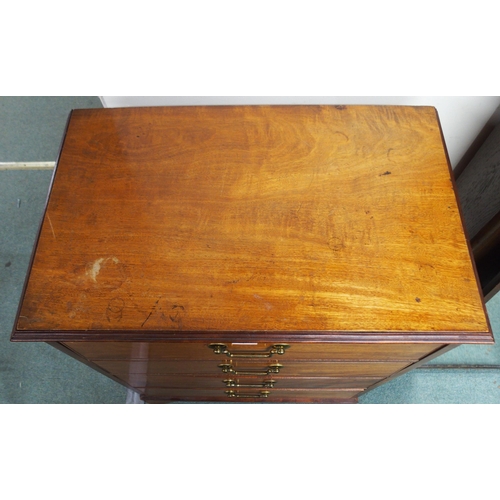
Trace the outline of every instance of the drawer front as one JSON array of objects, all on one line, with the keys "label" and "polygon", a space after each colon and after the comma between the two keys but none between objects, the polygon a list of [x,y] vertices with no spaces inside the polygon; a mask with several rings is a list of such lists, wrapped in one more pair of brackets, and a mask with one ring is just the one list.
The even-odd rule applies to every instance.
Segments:
[{"label": "drawer front", "polygon": [[[222,352],[217,355],[208,343],[129,342],[64,342],[65,346],[91,360],[173,360],[177,359],[196,360],[218,360],[231,359],[231,356]],[[329,359],[356,360],[378,360],[382,361],[397,360],[418,360],[443,346],[439,344],[350,344],[318,343],[287,343],[290,347],[285,350],[283,355],[274,355],[272,359],[314,360]],[[222,343],[231,355],[244,355],[248,352],[267,355],[276,343],[261,342],[244,344]]]},{"label": "drawer front", "polygon": [[226,402],[245,401],[253,402],[258,401],[264,401],[268,402],[279,401],[299,401],[316,400],[320,401],[337,400],[348,400],[356,397],[364,391],[360,389],[335,389],[331,390],[319,389],[280,389],[274,390],[244,389],[207,389],[203,390],[195,389],[178,389],[152,388],[144,391],[141,395],[147,401],[149,398],[154,399],[160,399],[175,401],[222,401]]},{"label": "drawer front", "polygon": [[[158,398],[168,400],[201,400],[234,401],[238,399],[250,400],[245,396],[237,397],[238,391],[264,391],[273,393],[257,399],[292,401],[348,399],[414,363],[442,346],[438,344],[360,344],[292,343],[284,348],[278,348],[273,343],[239,344],[182,343],[152,342],[139,343],[123,342],[67,342],[66,346],[84,356],[96,365],[142,393],[148,398]],[[226,395],[225,390],[231,391],[230,396]]]},{"label": "drawer front", "polygon": [[380,377],[300,377],[266,376],[260,377],[220,376],[174,375],[142,374],[130,374],[128,378],[131,384],[138,389],[151,388],[213,388],[217,389],[226,388],[251,388],[256,389],[277,388],[289,389],[308,388],[312,389],[359,388],[367,388],[380,381]]},{"label": "drawer front", "polygon": [[275,377],[283,376],[308,377],[365,377],[384,378],[404,368],[410,364],[406,361],[396,362],[377,362],[363,361],[359,362],[327,361],[314,362],[300,361],[280,361],[278,368],[278,373],[273,372],[278,364],[270,360],[266,363],[249,360],[232,360],[228,363],[215,363],[211,361],[152,361],[146,362],[104,360],[93,362],[98,366],[122,379],[131,385],[136,386],[132,382],[137,374],[147,375],[188,374],[202,376],[206,375],[235,376],[262,376],[271,375]]}]

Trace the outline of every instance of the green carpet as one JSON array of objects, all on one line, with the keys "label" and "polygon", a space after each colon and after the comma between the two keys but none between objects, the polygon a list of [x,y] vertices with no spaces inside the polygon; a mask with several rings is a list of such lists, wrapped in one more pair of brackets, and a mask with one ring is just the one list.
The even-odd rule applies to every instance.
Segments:
[{"label": "green carpet", "polygon": [[[10,171],[0,170],[0,403],[125,403],[127,390],[122,386],[46,344],[40,343],[11,343],[10,337],[33,246],[43,211],[53,170],[20,170]],[[0,162],[43,161],[56,161],[68,114],[73,107],[102,107],[97,97],[61,97],[38,98],[32,97],[12,98],[1,97],[0,102]]]}]

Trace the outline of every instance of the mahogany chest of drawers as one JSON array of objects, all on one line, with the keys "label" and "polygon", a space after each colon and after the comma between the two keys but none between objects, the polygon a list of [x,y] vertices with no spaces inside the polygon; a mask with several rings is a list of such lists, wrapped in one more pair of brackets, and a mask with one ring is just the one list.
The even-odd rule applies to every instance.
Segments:
[{"label": "mahogany chest of drawers", "polygon": [[463,226],[437,114],[434,108],[375,106],[197,106],[74,110],[70,116],[13,331],[12,341],[46,341],[139,393],[146,402],[192,401],[355,402],[358,396],[454,346],[465,343],[492,343],[493,339]]}]

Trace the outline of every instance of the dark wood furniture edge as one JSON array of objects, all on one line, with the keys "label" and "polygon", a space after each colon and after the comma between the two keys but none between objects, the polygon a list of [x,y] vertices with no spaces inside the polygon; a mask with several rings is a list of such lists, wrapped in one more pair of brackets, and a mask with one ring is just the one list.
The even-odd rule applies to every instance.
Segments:
[{"label": "dark wood furniture edge", "polygon": [[[456,166],[453,172],[455,180],[458,181],[461,176],[489,138],[492,133],[500,123],[500,105],[494,112],[488,120],[475,139]],[[491,226],[495,224],[494,220],[499,218],[500,213],[497,213],[480,231],[471,242],[476,261],[484,249],[484,245],[491,245],[492,237],[487,241],[488,236],[485,232],[493,230]],[[482,287],[485,302],[488,302],[494,295],[500,291],[500,273],[498,273],[486,283]],[[482,232],[483,241],[478,242],[478,238]],[[482,248],[476,249],[477,242]],[[498,225],[498,221],[495,223]]]},{"label": "dark wood furniture edge", "polygon": [[469,147],[460,160],[453,171],[455,179],[458,179],[488,138],[491,133],[500,122],[500,106],[495,110]]},{"label": "dark wood furniture edge", "polygon": [[485,301],[489,301],[496,293],[500,292],[500,275],[498,275],[497,278],[497,285],[490,290],[490,291],[486,293],[485,300]]},{"label": "dark wood furniture edge", "polygon": [[476,260],[480,260],[489,254],[494,248],[500,238],[500,210],[490,220],[474,237],[471,242],[472,247]]},{"label": "dark wood furniture edge", "polygon": [[486,302],[492,298],[500,289],[500,211],[475,235],[471,242],[476,264],[481,281],[482,288]]},{"label": "dark wood furniture edge", "polygon": [[149,331],[145,332],[137,331],[100,331],[94,330],[90,333],[86,331],[22,331],[14,329],[11,338],[12,342],[64,342],[85,341],[100,342],[113,341],[136,342],[212,342],[216,341],[237,342],[255,342],[256,336],[263,342],[281,342],[290,343],[292,339],[300,342],[323,343],[416,343],[460,344],[469,343],[494,344],[492,332],[414,332],[410,333],[374,332],[322,332],[284,331],[280,332],[272,331],[185,331]]}]

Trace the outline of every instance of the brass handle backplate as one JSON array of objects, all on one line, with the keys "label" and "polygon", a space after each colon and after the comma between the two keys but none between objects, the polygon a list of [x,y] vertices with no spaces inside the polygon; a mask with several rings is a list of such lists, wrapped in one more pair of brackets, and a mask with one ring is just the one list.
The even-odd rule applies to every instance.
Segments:
[{"label": "brass handle backplate", "polygon": [[280,355],[284,354],[286,349],[290,347],[288,344],[276,344],[271,346],[269,352],[239,352],[235,353],[229,351],[227,346],[225,344],[217,343],[212,343],[207,347],[212,348],[215,354],[224,354],[228,357],[233,358],[269,358],[276,354]]},{"label": "brass handle backplate", "polygon": [[239,381],[231,379],[227,379],[222,382],[228,387],[247,388],[273,388],[275,383],[277,383],[273,380],[269,380],[261,382],[263,383],[253,384],[240,384]]},{"label": "brass handle backplate", "polygon": [[260,391],[259,393],[253,394],[248,394],[238,393],[232,390],[227,390],[229,391],[225,391],[228,397],[237,398],[267,398],[271,392],[267,391]]},{"label": "brass handle backplate", "polygon": [[217,366],[221,369],[223,373],[230,373],[236,375],[256,375],[263,376],[275,373],[279,373],[280,369],[284,366],[278,363],[275,363],[264,369],[266,371],[256,370],[255,371],[249,370],[238,370],[238,371],[233,368],[231,364],[221,364]]}]

